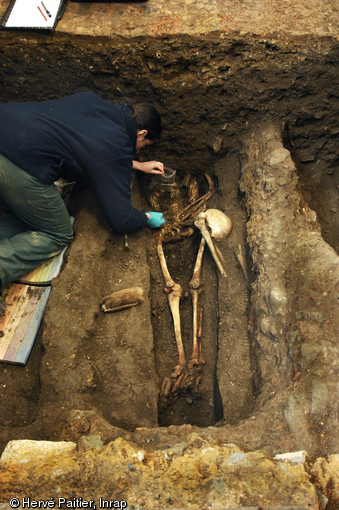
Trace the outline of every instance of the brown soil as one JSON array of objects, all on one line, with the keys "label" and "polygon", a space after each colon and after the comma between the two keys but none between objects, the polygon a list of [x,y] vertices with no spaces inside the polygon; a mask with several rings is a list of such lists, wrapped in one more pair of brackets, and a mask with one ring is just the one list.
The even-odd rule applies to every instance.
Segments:
[{"label": "brown soil", "polygon": [[[165,64],[161,65],[153,54],[155,41],[130,48],[127,42],[118,42],[113,56],[110,44],[103,40],[99,50],[90,41],[74,38],[71,44],[60,35],[56,46],[40,45],[37,35],[34,59],[29,40],[18,41],[9,35],[9,42],[2,56],[2,71],[6,69],[6,86],[1,89],[1,100],[27,100],[46,99],[90,87],[113,100],[120,96],[119,89],[126,95],[140,91],[142,98],[152,96],[164,116],[164,141],[149,157],[160,159],[177,168],[179,177],[188,172],[201,176],[206,169],[218,183],[218,193],[209,201],[209,206],[220,208],[233,219],[233,234],[221,244],[228,275],[228,284],[220,280],[209,252],[205,254],[203,271],[204,287],[201,299],[204,309],[203,350],[206,361],[198,397],[193,399],[182,396],[170,405],[158,409],[158,393],[163,380],[177,363],[172,323],[152,232],[146,231],[129,237],[130,251],[125,253],[121,236],[111,235],[89,190],[77,189],[73,197],[71,211],[75,216],[76,239],[68,251],[64,268],[59,278],[55,280],[42,327],[26,366],[0,365],[0,435],[2,448],[11,438],[63,439],[71,410],[94,410],[113,426],[132,431],[136,428],[189,424],[204,427],[214,425],[237,426],[253,414],[260,396],[261,375],[254,352],[258,346],[248,341],[247,328],[253,324],[249,304],[251,285],[257,277],[247,244],[246,223],[250,215],[239,187],[239,177],[245,164],[242,143],[253,119],[273,118],[284,124],[285,144],[291,151],[299,172],[301,190],[305,201],[317,213],[325,241],[339,252],[338,224],[337,119],[335,49],[330,39],[269,40],[259,37],[239,36],[219,39],[215,35],[194,41],[183,38],[155,42]],[[192,341],[189,284],[200,237],[196,232],[192,237],[164,246],[170,272],[183,288],[181,312],[186,353],[189,357]],[[112,291],[142,284],[147,299],[139,306],[116,314],[103,315],[99,308],[100,299]],[[240,243],[247,249],[249,277],[248,282],[233,254]],[[244,446],[277,449],[276,430]],[[141,176],[134,190],[135,203],[146,210],[145,190],[148,184]],[[63,56],[63,77],[55,55],[56,48]],[[319,453],[326,454],[333,447],[324,440]],[[152,61],[162,73],[152,74]],[[109,67],[107,61],[115,61],[115,67]],[[314,422],[311,426],[315,431],[320,424]],[[45,82],[51,84],[46,94]],[[241,442],[241,428],[237,433]]]}]

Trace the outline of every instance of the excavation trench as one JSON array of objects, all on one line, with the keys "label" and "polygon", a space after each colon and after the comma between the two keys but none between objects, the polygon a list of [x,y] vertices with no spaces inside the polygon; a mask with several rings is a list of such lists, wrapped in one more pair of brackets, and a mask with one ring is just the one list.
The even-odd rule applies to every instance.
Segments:
[{"label": "excavation trench", "polygon": [[[202,278],[204,283],[200,301],[203,309],[202,340],[205,363],[197,395],[179,395],[175,402],[159,401],[159,390],[178,362],[172,320],[156,250],[155,234],[148,230],[129,236],[130,251],[124,251],[123,236],[112,235],[91,190],[80,187],[75,189],[69,210],[75,217],[75,240],[67,251],[64,268],[53,284],[42,326],[26,367],[0,364],[1,415],[0,434],[2,447],[12,438],[71,439],[97,432],[107,441],[120,435],[137,438],[146,445],[167,434],[164,444],[185,439],[185,426],[200,426],[200,432],[250,448],[272,450],[308,448],[312,453],[332,451],[335,437],[333,370],[322,351],[333,348],[335,324],[332,297],[334,293],[332,280],[316,272],[327,265],[334,276],[338,248],[337,101],[336,50],[330,39],[271,40],[245,35],[219,37],[215,34],[195,39],[182,37],[145,41],[137,45],[125,40],[114,43],[102,39],[99,46],[85,38],[73,38],[71,45],[66,35],[59,34],[55,42],[23,36],[20,41],[10,34],[4,47],[2,101],[49,99],[89,87],[111,100],[139,93],[142,99],[153,98],[164,118],[164,140],[145,157],[162,160],[177,170],[178,185],[187,174],[197,177],[201,193],[206,192],[205,171],[212,177],[218,189],[206,206],[224,211],[233,221],[233,233],[220,243],[228,277],[221,277],[207,248],[204,253]],[[189,285],[201,236],[196,229],[191,236],[163,244],[171,276],[182,286],[181,321],[186,357],[190,356],[192,345],[192,307]],[[145,298],[139,306],[113,314],[103,314],[98,307],[103,295],[136,285],[143,286]],[[157,189],[150,177],[139,175],[133,186],[133,204],[148,211],[147,195]],[[241,249],[247,263],[247,276],[235,256]],[[60,65],[51,49],[63,54],[63,76],[60,80]],[[308,237],[317,241],[309,252]]]},{"label": "excavation trench", "polygon": [[[200,329],[203,358],[205,363],[201,365],[201,380],[197,390],[192,383],[190,390],[183,387],[178,396],[171,390],[166,398],[159,397],[159,426],[189,424],[205,427],[223,420],[225,411],[228,423],[236,423],[240,418],[244,418],[252,411],[253,397],[251,385],[251,364],[249,352],[249,342],[247,337],[248,283],[234,255],[234,248],[238,242],[246,254],[244,245],[245,215],[240,200],[237,195],[239,169],[232,165],[233,175],[221,209],[230,216],[234,225],[231,235],[224,242],[223,265],[227,273],[228,288],[237,290],[229,290],[223,298],[223,306],[219,307],[219,278],[223,278],[207,246],[204,252],[201,283],[198,301],[198,329]],[[180,310],[183,341],[187,363],[192,353],[193,332],[192,301],[190,293],[190,284],[201,239],[201,231],[193,225],[197,212],[186,227],[181,227],[181,232],[174,230],[164,237],[163,248],[169,272],[175,282],[182,286],[182,297],[180,301]],[[175,340],[173,322],[166,292],[164,292],[165,283],[156,251],[156,235],[154,241],[148,244],[148,257],[150,262],[152,321],[155,350],[155,359],[158,377],[161,383],[170,376],[178,362],[178,355]],[[151,193],[151,202],[155,208],[168,213],[170,222],[175,225],[175,218],[171,219],[171,210],[177,208],[176,203],[181,198],[187,199],[181,207],[189,205],[186,182],[196,181],[201,196],[208,192],[208,183],[204,176],[192,174],[189,181],[186,174],[176,176],[176,183],[171,186],[163,185],[160,179],[156,177],[151,180],[148,193]],[[218,362],[219,350],[219,328],[225,319],[231,332],[236,322],[238,339],[235,343],[230,332],[227,349],[223,346],[222,356]],[[223,380],[223,400],[220,393],[219,380],[220,374],[222,379],[228,376],[235,398],[229,395],[225,399],[225,380]],[[215,194],[205,202],[202,210],[221,207],[219,197]],[[213,185],[218,189],[218,179],[216,173],[212,172]],[[227,164],[225,160],[215,167],[222,172]],[[233,359],[236,357],[238,361],[235,375]],[[245,402],[241,397],[246,393]]]},{"label": "excavation trench", "polygon": [[[85,188],[75,188],[68,204],[70,211],[75,217],[75,241],[69,249],[62,273],[53,285],[53,292],[40,333],[26,367],[1,365],[4,411],[4,437],[28,435],[35,437],[58,437],[59,420],[72,409],[96,409],[109,423],[132,431],[136,426],[158,425],[162,427],[187,424],[204,427],[225,423],[235,424],[248,416],[254,407],[253,370],[247,333],[249,280],[235,256],[240,246],[245,254],[245,211],[239,192],[240,162],[235,152],[215,164],[210,174],[215,192],[202,208],[219,208],[232,219],[233,228],[229,237],[219,243],[227,278],[221,276],[207,246],[203,256],[201,290],[198,307],[203,357],[201,380],[196,389],[181,391],[174,399],[171,391],[166,398],[159,396],[163,380],[170,375],[178,360],[172,319],[157,250],[158,232],[147,231],[143,237],[128,236],[129,251],[124,250],[122,236],[115,236],[112,241],[104,219],[90,191]],[[163,245],[169,271],[175,282],[180,283],[182,290],[180,309],[182,335],[187,362],[192,352],[192,302],[190,294],[190,283],[202,234],[194,225],[195,213],[179,233],[174,230]],[[162,210],[170,218],[169,211],[180,197],[179,210],[188,204],[186,180],[189,175],[179,171],[172,187],[162,186],[158,177],[139,176],[134,185],[134,198],[146,209]],[[104,315],[98,303],[107,292],[133,286],[142,285],[150,308],[143,303],[137,308]],[[208,182],[202,174],[191,172],[191,180],[197,182],[199,195],[204,195],[209,189]],[[67,311],[55,314],[55,308],[61,298]],[[140,331],[140,324],[144,319],[147,323],[145,330]],[[89,277],[86,267],[89,261],[92,269]],[[141,374],[148,366],[150,375]],[[56,335],[55,345],[49,331]],[[220,278],[227,282],[221,289]],[[227,167],[232,169],[232,175],[227,175]],[[220,329],[224,334],[221,342],[219,337]],[[55,406],[61,398],[61,409]],[[7,387],[14,393],[5,394]],[[135,367],[139,357],[141,367]],[[137,345],[132,341],[137,334]]]}]

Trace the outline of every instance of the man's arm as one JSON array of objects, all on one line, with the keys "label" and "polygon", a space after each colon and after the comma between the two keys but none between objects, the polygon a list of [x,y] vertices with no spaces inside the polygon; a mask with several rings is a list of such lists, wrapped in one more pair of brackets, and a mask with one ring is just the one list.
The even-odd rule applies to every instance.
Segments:
[{"label": "man's arm", "polygon": [[105,165],[96,169],[95,173],[91,180],[95,191],[98,197],[104,213],[112,229],[116,233],[129,233],[139,230],[147,225],[149,228],[158,228],[166,221],[162,213],[149,211],[145,212],[140,211],[134,208],[131,203],[131,192],[132,170],[130,160],[121,158],[119,161],[112,161]]},{"label": "man's arm", "polygon": [[116,233],[130,233],[141,229],[145,227],[149,218],[144,212],[138,210],[132,206],[131,199],[131,192],[132,170],[131,160],[128,155],[105,162],[105,164],[95,168],[95,171],[91,171],[89,175],[93,188],[99,200],[102,209],[112,229]]}]

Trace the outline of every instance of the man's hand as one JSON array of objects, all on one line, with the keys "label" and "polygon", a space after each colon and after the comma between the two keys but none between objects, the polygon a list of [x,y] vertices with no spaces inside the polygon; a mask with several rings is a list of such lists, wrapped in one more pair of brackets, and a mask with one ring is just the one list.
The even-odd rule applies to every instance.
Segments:
[{"label": "man's hand", "polygon": [[147,226],[151,228],[158,228],[162,226],[166,221],[165,217],[164,217],[163,213],[149,211],[145,213],[148,219]]},{"label": "man's hand", "polygon": [[164,164],[158,161],[153,161],[141,162],[133,160],[133,169],[141,171],[145,173],[163,175],[164,169]]}]

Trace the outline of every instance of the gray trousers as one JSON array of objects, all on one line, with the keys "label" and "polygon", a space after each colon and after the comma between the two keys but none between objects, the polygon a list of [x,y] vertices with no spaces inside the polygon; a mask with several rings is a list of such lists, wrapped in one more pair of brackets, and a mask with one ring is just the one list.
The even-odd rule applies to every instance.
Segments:
[{"label": "gray trousers", "polygon": [[69,215],[60,194],[54,184],[48,185],[43,183],[20,168],[0,154],[0,279],[3,288],[9,283],[34,268],[47,259],[59,253],[73,238],[73,231]]}]

